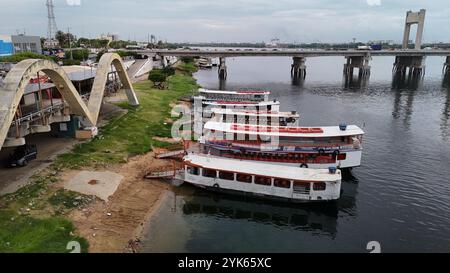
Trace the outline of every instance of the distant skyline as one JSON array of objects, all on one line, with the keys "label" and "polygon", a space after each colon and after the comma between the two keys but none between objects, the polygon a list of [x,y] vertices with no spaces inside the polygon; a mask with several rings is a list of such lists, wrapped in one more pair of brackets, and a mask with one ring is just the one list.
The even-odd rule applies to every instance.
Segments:
[{"label": "distant skyline", "polygon": [[[402,37],[406,10],[417,11],[422,8],[427,9],[424,38],[424,42],[450,41],[450,7],[447,0],[282,0],[233,0],[221,1],[199,0],[54,0],[56,18],[58,29],[67,32],[68,27],[77,37],[96,38],[103,33],[117,33],[122,40],[130,40],[147,41],[148,34],[154,34],[158,39],[175,42],[267,42],[276,37],[282,42],[299,43],[324,42],[350,42],[355,37],[357,41],[380,40],[393,40],[400,43]],[[0,34],[11,35],[25,32],[29,35],[37,35],[45,37],[47,32],[47,14],[45,0],[0,0],[0,17],[3,22],[0,26]]]}]

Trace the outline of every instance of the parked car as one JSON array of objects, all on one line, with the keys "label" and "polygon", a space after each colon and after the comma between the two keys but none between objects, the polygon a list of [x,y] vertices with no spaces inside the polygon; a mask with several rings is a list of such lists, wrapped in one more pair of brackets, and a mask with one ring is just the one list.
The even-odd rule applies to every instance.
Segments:
[{"label": "parked car", "polygon": [[15,151],[10,155],[9,160],[9,166],[12,167],[23,167],[27,165],[30,161],[36,159],[37,157],[37,149],[36,145],[24,145],[15,149]]}]

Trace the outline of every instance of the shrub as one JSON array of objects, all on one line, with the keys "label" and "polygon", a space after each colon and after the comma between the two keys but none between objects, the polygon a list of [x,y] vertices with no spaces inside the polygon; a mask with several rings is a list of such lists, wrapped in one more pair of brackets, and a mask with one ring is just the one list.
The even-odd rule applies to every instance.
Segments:
[{"label": "shrub", "polygon": [[155,87],[162,87],[162,82],[163,84],[166,80],[168,76],[164,71],[163,69],[155,69],[151,71],[150,72],[148,78],[151,82],[152,81]]},{"label": "shrub", "polygon": [[10,56],[0,57],[0,62],[19,62],[28,59],[46,59],[55,61],[55,58],[48,56],[43,55],[30,52],[23,52],[25,53],[21,53],[15,54]]},{"label": "shrub", "polygon": [[175,69],[173,67],[167,66],[166,67],[162,69],[164,73],[168,76],[171,76],[175,74]]},{"label": "shrub", "polygon": [[192,57],[180,57],[180,60],[185,63],[192,63],[194,62],[194,58]]}]

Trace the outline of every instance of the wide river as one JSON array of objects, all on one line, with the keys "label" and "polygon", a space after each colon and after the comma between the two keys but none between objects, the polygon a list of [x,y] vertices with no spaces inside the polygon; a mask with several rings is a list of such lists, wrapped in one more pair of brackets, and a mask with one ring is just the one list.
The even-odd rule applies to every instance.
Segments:
[{"label": "wide river", "polygon": [[307,79],[302,85],[292,85],[290,74],[291,59],[280,57],[243,57],[227,59],[228,75],[226,82],[219,83],[216,69],[199,71],[195,76],[201,86],[212,89],[221,87],[228,89],[254,88],[270,90],[273,98],[280,99],[282,111],[298,111],[301,116],[301,124],[306,126],[335,125],[344,122],[361,126],[366,133],[364,141],[363,165],[343,177],[343,195],[337,203],[309,205],[289,205],[264,201],[247,200],[243,198],[206,192],[184,184],[169,194],[151,221],[148,234],[143,241],[144,252],[368,252],[367,245],[370,241],[380,242],[382,252],[450,252],[450,82],[446,84],[441,74],[444,58],[428,58],[424,80],[418,83],[400,84],[392,80],[393,57],[376,57],[371,61],[372,71],[370,79],[366,84],[355,82],[346,87],[342,78],[344,57],[307,58]]}]

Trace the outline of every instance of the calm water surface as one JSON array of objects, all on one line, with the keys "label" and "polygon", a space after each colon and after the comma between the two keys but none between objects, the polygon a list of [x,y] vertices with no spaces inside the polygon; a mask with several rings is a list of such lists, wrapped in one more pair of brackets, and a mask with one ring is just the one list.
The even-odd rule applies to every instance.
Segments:
[{"label": "calm water surface", "polygon": [[144,251],[149,252],[367,252],[366,246],[369,241],[380,241],[383,252],[450,252],[450,89],[441,76],[443,58],[427,58],[426,78],[420,83],[399,84],[393,80],[391,74],[393,57],[375,57],[372,62],[372,74],[369,82],[364,84],[356,81],[346,86],[342,78],[344,59],[340,57],[314,58],[307,59],[307,80],[299,86],[292,85],[290,74],[291,58],[227,58],[228,76],[227,82],[219,82],[216,69],[199,71],[195,76],[203,87],[212,89],[221,87],[226,89],[255,88],[270,90],[273,98],[281,100],[281,110],[286,111],[296,110],[301,114],[301,124],[306,126],[335,125],[345,122],[362,126],[366,133],[364,145],[363,165],[343,177],[343,197],[335,203],[323,205],[290,205],[250,200],[206,192],[184,185],[170,193],[150,225],[150,231],[144,241]]}]

